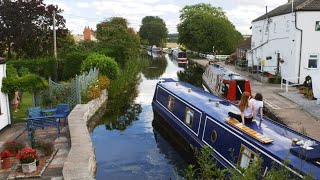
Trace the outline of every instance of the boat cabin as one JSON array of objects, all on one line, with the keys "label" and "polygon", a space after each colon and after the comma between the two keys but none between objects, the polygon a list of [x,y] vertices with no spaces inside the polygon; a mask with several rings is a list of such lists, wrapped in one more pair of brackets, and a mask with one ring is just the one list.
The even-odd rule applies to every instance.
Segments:
[{"label": "boat cabin", "polygon": [[247,168],[250,162],[255,160],[258,155],[263,159],[262,168],[265,176],[268,173],[274,163],[286,167],[293,175],[301,178],[309,173],[316,179],[320,179],[320,142],[285,126],[264,117],[261,127],[259,127],[259,122],[254,121],[243,125],[237,121],[228,117],[230,111],[237,113],[239,110],[236,105],[218,96],[214,95],[187,83],[176,81],[172,79],[163,79],[157,84],[152,103],[154,113],[160,115],[163,120],[163,124],[168,124],[170,130],[175,132],[187,142],[195,147],[200,148],[206,145],[213,149],[213,156],[222,167],[229,168],[234,168],[240,172],[238,165],[242,168]]},{"label": "boat cabin", "polygon": [[227,100],[234,101],[232,102],[238,101],[241,99],[242,93],[246,91],[250,93],[251,95],[251,89],[249,80],[247,80],[238,74],[228,69],[217,63],[212,64],[210,63],[205,67],[205,71],[202,76],[203,82],[203,86],[210,92]]}]

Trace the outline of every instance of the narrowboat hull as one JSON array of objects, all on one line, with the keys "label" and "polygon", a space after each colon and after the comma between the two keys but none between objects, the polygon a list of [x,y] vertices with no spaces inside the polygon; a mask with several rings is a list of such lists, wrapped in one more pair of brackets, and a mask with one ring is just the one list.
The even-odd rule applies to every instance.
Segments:
[{"label": "narrowboat hull", "polygon": [[[175,81],[170,79],[166,79],[157,84],[154,97],[152,103],[154,113],[160,115],[163,119],[179,137],[183,139],[185,143],[181,144],[190,144],[196,148],[200,148],[206,145],[213,148],[213,156],[221,167],[228,168],[233,168],[239,171],[236,165],[246,166],[249,160],[253,160],[253,158],[248,160],[244,154],[245,151],[253,156],[259,155],[263,160],[262,168],[266,173],[272,166],[273,162],[283,165],[286,158],[292,161],[285,167],[298,177],[302,177],[310,170],[316,172],[313,177],[320,178],[320,168],[310,162],[303,162],[296,155],[288,154],[289,149],[297,147],[291,145],[291,137],[297,137],[300,139],[308,139],[320,144],[320,142],[292,130],[267,118],[264,119],[262,127],[258,127],[258,122],[254,122],[246,125],[253,131],[258,132],[264,136],[268,136],[272,137],[272,143],[264,143],[253,138],[246,133],[229,124],[225,121],[228,111],[235,111],[239,108],[233,104],[219,97],[215,96],[189,84]],[[220,104],[215,105],[216,101]]]}]

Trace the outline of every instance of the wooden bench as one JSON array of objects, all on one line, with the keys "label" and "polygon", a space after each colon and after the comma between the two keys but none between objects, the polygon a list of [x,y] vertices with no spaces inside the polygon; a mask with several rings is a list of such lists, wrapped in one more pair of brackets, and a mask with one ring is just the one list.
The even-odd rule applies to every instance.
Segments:
[{"label": "wooden bench", "polygon": [[227,119],[225,119],[226,122],[236,128],[250,136],[264,144],[272,143],[273,141],[273,140],[261,134],[250,128],[245,125],[244,125],[235,119],[231,118]]}]

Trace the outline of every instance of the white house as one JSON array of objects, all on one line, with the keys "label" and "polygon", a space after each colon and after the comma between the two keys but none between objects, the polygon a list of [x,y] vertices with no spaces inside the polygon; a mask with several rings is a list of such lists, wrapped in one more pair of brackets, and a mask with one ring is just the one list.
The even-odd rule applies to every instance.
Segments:
[{"label": "white house", "polygon": [[[10,124],[11,124],[10,112],[9,105],[10,101],[9,103],[8,95],[0,91],[0,126],[0,130],[4,128],[6,126]],[[2,86],[2,78],[6,76],[6,65],[4,59],[0,57],[0,90]]]},{"label": "white house", "polygon": [[252,33],[251,50],[247,52],[248,66],[263,66],[263,70],[273,74],[279,73],[283,77],[294,83],[303,83],[306,76],[313,74],[320,74],[320,66],[319,62],[320,52],[320,0],[290,0],[285,4],[280,6],[256,19],[252,23]]}]

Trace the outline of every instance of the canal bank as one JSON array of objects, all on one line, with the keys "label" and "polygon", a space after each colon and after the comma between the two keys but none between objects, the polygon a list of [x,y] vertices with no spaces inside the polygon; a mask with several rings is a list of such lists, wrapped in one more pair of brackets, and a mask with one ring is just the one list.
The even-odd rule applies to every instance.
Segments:
[{"label": "canal bank", "polygon": [[63,176],[65,180],[78,179],[95,179],[96,167],[96,159],[95,152],[89,132],[89,130],[92,125],[97,118],[93,118],[96,114],[100,114],[105,111],[108,97],[106,90],[103,90],[100,97],[91,101],[86,104],[78,104],[71,112],[68,117],[68,122],[70,135],[71,147],[63,168]]},{"label": "canal bank", "polygon": [[[301,106],[297,103],[286,98],[283,91],[281,91],[279,84],[262,83],[250,77],[250,72],[237,70],[234,65],[223,65],[227,68],[233,71],[250,80],[251,85],[252,95],[258,92],[263,94],[265,107],[273,119],[278,119],[286,125],[298,131],[306,134],[315,139],[320,140],[320,123],[318,118],[311,114]],[[194,59],[193,61],[203,66],[205,66],[208,62],[208,60],[202,60]],[[291,93],[298,90],[290,86],[289,90]],[[316,103],[314,102],[308,102],[311,103]]]}]

